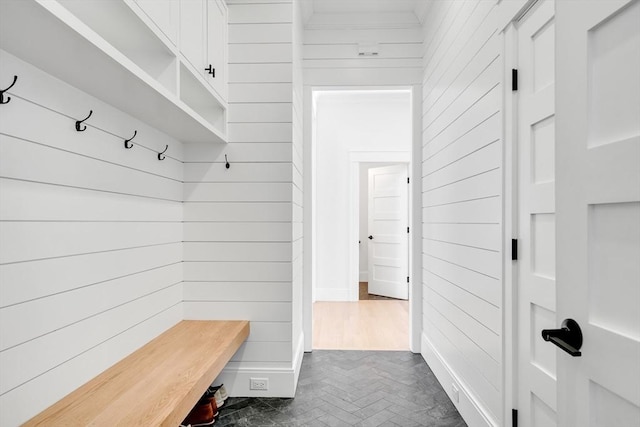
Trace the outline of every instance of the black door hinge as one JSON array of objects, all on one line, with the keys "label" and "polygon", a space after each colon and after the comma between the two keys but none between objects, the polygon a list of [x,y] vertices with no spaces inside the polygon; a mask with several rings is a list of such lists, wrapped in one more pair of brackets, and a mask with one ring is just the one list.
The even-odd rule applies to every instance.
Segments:
[{"label": "black door hinge", "polygon": [[518,70],[516,69],[512,69],[512,91],[517,91],[518,89]]},{"label": "black door hinge", "polygon": [[516,239],[512,239],[511,256],[512,258],[510,259],[514,260],[518,260],[518,240]]},{"label": "black door hinge", "polygon": [[407,283],[409,283],[409,276],[407,276]]},{"label": "black door hinge", "polygon": [[518,427],[518,410],[514,409],[512,409],[512,427]]},{"label": "black door hinge", "polygon": [[407,227],[407,233],[410,233],[410,227]]},{"label": "black door hinge", "polygon": [[408,176],[407,181],[408,185],[410,183],[410,179]]}]

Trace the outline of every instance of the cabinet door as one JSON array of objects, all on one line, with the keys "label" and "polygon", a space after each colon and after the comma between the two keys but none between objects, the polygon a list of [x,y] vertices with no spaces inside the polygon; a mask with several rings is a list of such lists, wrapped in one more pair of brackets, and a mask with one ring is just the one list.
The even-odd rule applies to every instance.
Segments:
[{"label": "cabinet door", "polygon": [[205,74],[205,59],[204,55],[205,47],[205,5],[203,0],[182,0],[180,3],[180,51],[185,57],[195,68],[197,73],[201,75]]},{"label": "cabinet door", "polygon": [[207,13],[208,25],[207,48],[207,67],[210,63],[215,70],[215,77],[211,75],[207,75],[207,80],[218,94],[225,100],[227,99],[227,10],[222,0],[207,0]]},{"label": "cabinet door", "polygon": [[166,35],[173,45],[177,46],[178,40],[179,16],[179,0],[136,0],[136,2],[146,14],[156,25],[164,35]]}]

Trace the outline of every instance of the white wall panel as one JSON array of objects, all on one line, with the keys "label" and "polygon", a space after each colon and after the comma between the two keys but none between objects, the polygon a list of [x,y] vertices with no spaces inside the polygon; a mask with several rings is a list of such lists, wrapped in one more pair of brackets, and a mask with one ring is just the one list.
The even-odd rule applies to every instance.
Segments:
[{"label": "white wall panel", "polygon": [[291,83],[263,83],[229,83],[230,102],[239,102],[243,103],[254,102],[291,102],[292,92]]},{"label": "white wall panel", "polygon": [[[189,145],[185,150],[183,198],[184,202],[184,316],[188,319],[247,319],[251,321],[251,336],[235,355],[228,369],[255,369],[255,376],[276,379],[269,369],[289,369],[286,395],[294,393],[292,297],[294,228],[292,224],[294,208],[297,198],[294,182],[293,109],[293,6],[292,2],[244,0],[228,3],[230,15],[229,32],[229,77],[228,144],[224,146]],[[249,395],[248,384],[233,384],[236,394]],[[225,155],[231,168],[225,169]]]},{"label": "white wall panel", "polygon": [[149,198],[136,195],[101,192],[85,189],[59,186],[48,183],[39,183],[10,179],[0,179],[0,220],[5,221],[127,221],[181,222],[182,218],[182,205],[176,202]]},{"label": "white wall panel", "polygon": [[290,262],[262,262],[240,261],[233,262],[211,261],[204,261],[198,262],[184,261],[184,277],[185,281],[212,281],[216,280],[227,281],[256,281],[277,282],[290,281],[292,277]]},{"label": "white wall panel", "polygon": [[209,203],[190,203],[185,211],[184,216],[185,222],[225,222],[229,223],[240,222],[260,222],[264,223],[283,222],[291,221],[293,212],[291,203],[233,203],[211,202]]},{"label": "white wall panel", "polygon": [[229,64],[229,82],[234,83],[239,83],[254,82],[258,81],[268,83],[288,83],[292,81],[292,69],[290,63],[283,63],[271,64],[259,63],[255,64],[251,63],[245,63],[241,64]]},{"label": "white wall panel", "polygon": [[291,287],[289,282],[266,282],[262,281],[248,282],[230,281],[226,282],[222,281],[219,282],[189,282],[184,285],[184,297],[185,301],[208,301],[214,294],[216,301],[227,301],[236,302],[245,300],[247,295],[251,295],[254,302],[286,302],[291,301]]},{"label": "white wall panel", "polygon": [[276,243],[272,242],[264,243],[253,242],[249,243],[215,242],[184,242],[184,252],[185,258],[194,261],[206,261],[212,259],[220,261],[233,261],[241,258],[247,261],[257,261],[264,262],[268,261],[281,262],[291,261],[292,257],[292,245],[288,243]]},{"label": "white wall panel", "polygon": [[[19,75],[19,82],[12,90],[10,104],[3,105],[0,126],[0,264],[0,372],[0,425],[16,425],[22,423],[182,319],[182,144],[104,103],[1,51],[2,73]],[[75,131],[73,117],[84,118],[90,109],[95,110],[84,133]],[[135,129],[139,132],[131,150],[123,148],[123,139],[131,137]],[[166,161],[159,162],[154,151],[160,151],[169,144]]]},{"label": "white wall panel", "polygon": [[[418,28],[407,28],[405,29],[309,29],[305,30],[304,39],[304,45],[317,45],[354,43],[359,41],[364,42],[393,43],[397,44],[404,43],[422,43],[422,31]],[[304,57],[307,58],[306,51]]]},{"label": "white wall panel", "polygon": [[[0,309],[0,351],[26,342],[83,321],[102,313],[135,300],[143,298],[168,287],[174,286],[182,281],[182,267],[179,263],[171,265],[81,288],[69,294],[57,294],[45,297]],[[16,323],[22,327],[16,328]]]},{"label": "white wall panel", "polygon": [[262,103],[258,104],[246,103],[235,103],[230,106],[228,113],[229,124],[242,123],[291,123],[293,112],[291,103]]},{"label": "white wall panel", "polygon": [[[176,304],[180,300],[182,292],[181,283],[177,283],[139,298],[135,298],[128,302],[97,313],[82,320],[48,332],[15,346],[4,348],[0,355],[0,359],[3,365],[3,381],[0,387],[2,393],[12,389],[55,367],[96,346],[100,345],[119,334],[123,331],[153,316],[163,309]],[[42,314],[46,319],[51,310]],[[42,358],[41,354],[46,354],[47,358]]]},{"label": "white wall panel", "polygon": [[189,318],[197,320],[215,319],[228,320],[241,320],[279,322],[290,322],[291,316],[291,302],[230,302],[226,301],[222,302],[214,301],[185,301],[184,305],[185,313]]},{"label": "white wall panel", "polygon": [[292,48],[290,43],[262,43],[254,44],[247,43],[243,44],[231,44],[229,47],[229,64],[241,64],[246,63],[251,64],[272,63],[291,63],[292,59]]},{"label": "white wall panel", "polygon": [[[241,143],[228,144],[224,146],[218,146],[195,144],[190,144],[185,153],[186,159],[186,163],[207,163],[212,167],[224,168],[225,154],[231,165],[235,162],[249,162],[253,163],[278,162],[290,162],[292,158],[291,143],[257,142],[245,142]],[[188,174],[189,165],[185,164],[185,170]]]},{"label": "white wall panel", "polygon": [[185,202],[291,202],[291,183],[261,183],[188,183],[184,185]]},{"label": "white wall panel", "polygon": [[[119,334],[108,340],[47,371],[25,383],[0,396],[0,411],[3,417],[3,423],[10,425],[18,425],[38,413],[91,379],[98,373],[103,371],[166,330],[181,320],[182,316],[182,304],[178,302],[174,305],[163,309],[154,316],[123,331]],[[33,354],[30,356],[42,356],[42,354]],[[36,394],[39,399],[32,399]]]},{"label": "white wall panel", "polygon": [[271,223],[261,222],[235,222],[231,223],[219,222],[203,223],[185,222],[184,227],[184,242],[191,242],[290,242],[292,234],[290,223],[286,222]]},{"label": "white wall panel", "polygon": [[[229,25],[229,44],[241,44],[280,43],[291,44],[292,24],[288,23],[272,23],[270,24],[233,24]],[[234,6],[229,9],[233,9]]]},{"label": "white wall panel", "polygon": [[161,223],[113,222],[107,223],[85,222],[4,222],[0,224],[0,232],[3,238],[0,248],[0,264],[14,263],[40,259],[62,257],[115,250],[180,242],[181,238],[181,225],[177,223]]},{"label": "white wall panel", "polygon": [[245,123],[231,124],[228,126],[229,138],[229,142],[292,142],[292,128],[291,123]]},{"label": "white wall panel", "polygon": [[[337,59],[352,59],[358,57],[358,44],[354,42],[347,44],[308,44],[304,46],[304,61],[312,60]],[[418,59],[422,60],[422,44],[419,40],[415,42],[401,43],[381,43],[379,46],[379,54],[374,58],[389,58]]]},{"label": "white wall panel", "polygon": [[[322,86],[376,86],[420,84],[422,80],[422,48],[423,36],[420,28],[359,28],[355,25],[351,28],[345,24],[344,28],[311,28],[304,31],[303,61],[305,85]],[[377,45],[377,56],[360,56],[358,47],[360,43]]]},{"label": "white wall panel", "polygon": [[[55,184],[63,186],[71,186],[118,193],[123,194],[131,194],[175,201],[179,201],[181,192],[181,182],[176,180],[157,176],[124,166],[54,148],[21,139],[0,134],[0,169],[4,178]],[[30,168],[21,167],[19,158],[29,158]],[[52,168],[51,164],[65,164],[65,168]],[[149,161],[157,161],[151,152]],[[111,179],[112,176],[120,176],[118,180]],[[120,149],[115,145],[113,149]]]},{"label": "white wall panel", "polygon": [[207,182],[212,183],[234,183],[245,182],[249,183],[264,182],[280,182],[284,183],[291,182],[292,178],[292,171],[290,163],[244,163],[234,162],[233,169],[226,169],[218,165],[214,165],[205,163],[196,163],[190,164],[188,169],[185,170],[185,182],[190,184]]},{"label": "white wall panel", "polygon": [[229,24],[256,23],[260,24],[275,23],[292,23],[292,9],[291,4],[284,3],[280,4],[275,3],[269,4],[257,4],[249,2],[249,4],[235,4],[230,8],[229,19]]},{"label": "white wall panel", "polygon": [[423,116],[423,181],[423,250],[424,342],[432,347],[423,351],[432,363],[443,363],[434,369],[445,382],[453,377],[460,381],[463,393],[474,403],[460,410],[477,411],[467,418],[488,420],[486,424],[507,425],[501,421],[503,410],[501,403],[503,347],[502,342],[503,291],[502,270],[502,208],[503,174],[502,118],[503,76],[502,40],[497,26],[499,3],[471,0],[463,2],[435,2],[425,16],[424,29]]}]

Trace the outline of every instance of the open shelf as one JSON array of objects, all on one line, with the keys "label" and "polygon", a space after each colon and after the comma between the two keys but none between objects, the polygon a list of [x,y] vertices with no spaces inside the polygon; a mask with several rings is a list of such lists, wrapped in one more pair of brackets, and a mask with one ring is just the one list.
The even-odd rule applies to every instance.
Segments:
[{"label": "open shelf", "polygon": [[79,0],[58,0],[59,3],[104,39],[172,93],[177,94],[177,52],[161,40],[140,18],[129,5],[122,1],[102,1],[99,8],[93,1]]},{"label": "open shelf", "polygon": [[[153,34],[142,21],[135,22],[136,16],[125,4],[118,1],[99,2],[100,6],[111,3],[110,10],[127,22],[127,34],[117,35],[117,30],[122,31],[123,23],[101,18],[114,28],[109,28],[88,8],[65,1],[67,8],[58,2],[47,0],[18,0],[0,2],[0,47],[52,75],[94,96],[184,142],[226,143],[225,127],[218,120],[224,120],[225,108],[212,95],[208,100],[190,97],[184,102],[178,97],[179,71],[179,60],[173,51]],[[214,119],[214,111],[223,119]],[[139,37],[135,42],[126,37]],[[208,102],[214,107],[206,108]],[[91,28],[85,22],[96,26]]]},{"label": "open shelf", "polygon": [[204,83],[191,72],[187,68],[184,63],[180,63],[180,99],[212,126],[217,129],[222,133],[226,134],[226,111],[219,102],[211,103],[214,96],[210,87]]}]

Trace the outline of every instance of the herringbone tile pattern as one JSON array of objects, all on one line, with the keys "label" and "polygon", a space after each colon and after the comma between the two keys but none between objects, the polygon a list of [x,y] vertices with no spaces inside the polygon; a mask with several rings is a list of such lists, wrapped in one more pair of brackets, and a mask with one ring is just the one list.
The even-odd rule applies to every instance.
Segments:
[{"label": "herringbone tile pattern", "polygon": [[408,352],[346,351],[315,351],[304,356],[298,387],[295,399],[263,398],[228,398],[215,427],[232,426],[336,426],[408,426],[461,427],[466,425],[422,357]]}]

